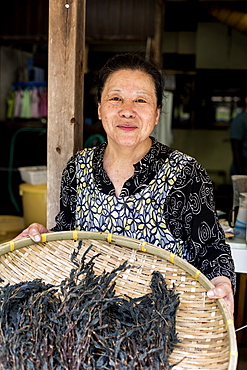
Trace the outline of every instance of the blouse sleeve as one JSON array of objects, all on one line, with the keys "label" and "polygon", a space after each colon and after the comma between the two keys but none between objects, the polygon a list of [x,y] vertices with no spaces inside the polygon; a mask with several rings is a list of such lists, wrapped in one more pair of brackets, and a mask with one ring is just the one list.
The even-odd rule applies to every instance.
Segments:
[{"label": "blouse sleeve", "polygon": [[76,155],[69,160],[62,174],[60,193],[60,210],[55,219],[56,223],[55,227],[52,228],[52,231],[66,231],[74,229],[75,221],[76,202],[77,196],[76,173]]},{"label": "blouse sleeve", "polygon": [[169,228],[173,235],[183,240],[187,248],[186,257],[187,261],[189,262],[202,272],[210,280],[218,276],[225,276],[231,279],[234,292],[236,288],[236,279],[234,263],[231,253],[230,247],[225,241],[225,234],[218,220],[215,206],[212,182],[204,168],[194,160],[190,160],[183,169],[170,192],[165,205],[165,213]]}]

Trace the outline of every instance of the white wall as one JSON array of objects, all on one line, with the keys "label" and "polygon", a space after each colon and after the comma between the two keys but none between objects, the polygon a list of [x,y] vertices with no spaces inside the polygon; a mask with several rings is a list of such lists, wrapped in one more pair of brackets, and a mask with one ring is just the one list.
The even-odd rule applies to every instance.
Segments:
[{"label": "white wall", "polygon": [[203,165],[208,172],[212,179],[217,185],[222,183],[223,178],[215,173],[214,171],[225,171],[226,175],[226,183],[230,184],[230,168],[232,160],[232,156],[231,145],[229,137],[229,130],[195,130],[175,129],[173,132],[173,139],[172,147],[190,155],[196,158],[199,163]]},{"label": "white wall", "polygon": [[220,23],[198,23],[198,30],[196,36],[196,67],[200,69],[211,69],[209,68],[218,69],[247,69],[247,35],[233,29],[229,34],[228,27]]},{"label": "white wall", "polygon": [[196,68],[201,69],[247,69],[247,35],[242,33],[239,31],[232,29],[230,33],[226,25],[219,23],[206,23],[198,23],[198,27],[197,32],[164,32],[162,39],[162,52],[165,53],[192,54],[196,54]]}]

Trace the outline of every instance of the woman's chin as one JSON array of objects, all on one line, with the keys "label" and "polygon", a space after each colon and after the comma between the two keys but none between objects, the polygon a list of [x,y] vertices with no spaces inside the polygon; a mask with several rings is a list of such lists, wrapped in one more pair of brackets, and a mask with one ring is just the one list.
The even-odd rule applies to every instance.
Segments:
[{"label": "woman's chin", "polygon": [[114,142],[118,145],[122,147],[129,147],[129,148],[138,146],[139,145],[143,146],[144,145],[146,144],[148,147],[150,144],[150,139],[149,137],[145,138],[141,138],[141,137],[136,135],[136,133],[132,133],[128,132],[126,135],[126,133],[122,133],[119,135],[115,136],[114,140],[112,141]]}]

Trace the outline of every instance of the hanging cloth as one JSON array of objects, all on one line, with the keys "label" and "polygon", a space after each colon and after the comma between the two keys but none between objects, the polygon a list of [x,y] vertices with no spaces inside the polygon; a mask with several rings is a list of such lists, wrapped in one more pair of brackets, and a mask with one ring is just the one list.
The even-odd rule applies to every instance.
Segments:
[{"label": "hanging cloth", "polygon": [[23,94],[22,100],[21,111],[21,118],[30,118],[31,106],[31,97],[30,90],[24,90],[22,94]]},{"label": "hanging cloth", "polygon": [[40,118],[39,109],[40,98],[38,90],[36,87],[34,87],[31,92],[31,108],[30,117],[33,118]]},{"label": "hanging cloth", "polygon": [[15,98],[14,113],[14,117],[20,117],[22,104],[22,92],[19,90],[15,92]]},{"label": "hanging cloth", "polygon": [[47,94],[47,90],[42,90],[40,94],[40,108],[39,115],[40,113],[40,118],[45,117],[47,117],[47,106],[48,102],[47,101],[48,97]]},{"label": "hanging cloth", "polygon": [[168,146],[171,146],[173,141],[172,126],[172,117],[173,97],[173,93],[171,92],[165,92],[162,103],[162,109],[158,125],[156,125],[152,134],[157,140],[164,144]]},{"label": "hanging cloth", "polygon": [[7,104],[7,110],[6,115],[7,119],[12,119],[14,116],[15,100],[15,92],[11,91],[13,92],[10,92],[7,96],[6,100]]}]

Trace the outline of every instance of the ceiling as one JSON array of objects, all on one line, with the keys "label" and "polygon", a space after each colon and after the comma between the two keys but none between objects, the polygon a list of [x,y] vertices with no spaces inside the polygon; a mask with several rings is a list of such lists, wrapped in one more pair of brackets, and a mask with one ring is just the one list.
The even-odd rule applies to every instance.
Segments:
[{"label": "ceiling", "polygon": [[[105,42],[103,43],[115,42],[124,44],[131,40],[146,40],[154,30],[155,0],[89,0],[85,3],[87,4],[86,21],[87,31],[86,36],[88,43],[92,42]],[[49,0],[8,0],[5,4],[0,13],[0,45],[10,46],[35,53],[36,57],[40,64],[47,64],[48,42]],[[227,24],[230,19],[230,15],[237,12],[237,20],[246,18],[243,32],[247,34],[247,0],[233,1],[177,0],[163,0],[164,8],[164,32],[196,32],[198,27],[198,23],[205,22],[219,22]],[[212,7],[222,11],[225,10],[229,13],[217,17],[212,15]],[[181,60],[181,55],[179,61],[184,65],[188,64],[190,68],[194,61]],[[230,27],[238,29],[238,22],[234,21]],[[176,61],[172,59],[170,65],[176,65]],[[166,65],[170,63],[167,56]],[[193,56],[186,56],[192,59]]]},{"label": "ceiling", "polygon": [[[13,44],[18,45],[29,43],[47,43],[48,37],[48,20],[49,0],[8,0],[5,4],[0,13],[0,44]],[[240,12],[247,15],[247,0],[225,1],[183,0],[163,0],[164,6],[164,28],[165,32],[182,32],[184,31],[195,32],[199,22],[221,22],[209,12],[214,5],[214,7],[230,9],[231,13],[235,11]],[[104,22],[103,14],[106,18],[110,11],[114,11],[116,16],[124,24],[132,23],[137,25],[142,15],[147,18],[145,22],[150,24],[150,14],[155,14],[152,8],[155,4],[155,0],[87,0],[87,23],[93,22],[92,28],[96,28],[98,24]],[[99,13],[95,19],[96,10]],[[246,21],[246,34],[247,32],[247,19]]]},{"label": "ceiling", "polygon": [[247,14],[247,0],[234,1],[228,0],[230,1],[215,1],[193,0],[186,0],[182,1],[178,0],[165,0],[165,22],[164,26],[165,30],[170,32],[175,31],[177,32],[182,31],[187,31],[196,32],[198,23],[203,22],[219,22],[219,20],[211,14],[210,15],[210,11],[213,7],[217,7],[219,9],[227,9],[232,13],[235,11]]}]

